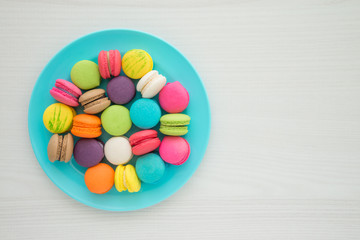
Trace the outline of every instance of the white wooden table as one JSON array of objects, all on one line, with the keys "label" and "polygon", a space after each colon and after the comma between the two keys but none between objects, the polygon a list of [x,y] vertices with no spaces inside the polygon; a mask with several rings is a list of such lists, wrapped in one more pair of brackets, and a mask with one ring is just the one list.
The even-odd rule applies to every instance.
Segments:
[{"label": "white wooden table", "polygon": [[[0,179],[0,239],[244,239],[249,240],[360,239],[360,1],[354,0],[273,0],[225,0],[141,1],[84,1],[0,0],[0,67],[1,77],[0,98],[1,102]],[[212,132],[207,152],[198,170],[192,178],[180,191],[160,204],[140,211],[121,213],[101,211],[83,205],[67,196],[48,179],[35,158],[29,140],[27,128],[27,111],[32,88],[41,71],[54,54],[71,41],[91,32],[110,28],[131,28],[153,33],[172,43],[190,59],[202,77],[210,98],[212,113]]]}]

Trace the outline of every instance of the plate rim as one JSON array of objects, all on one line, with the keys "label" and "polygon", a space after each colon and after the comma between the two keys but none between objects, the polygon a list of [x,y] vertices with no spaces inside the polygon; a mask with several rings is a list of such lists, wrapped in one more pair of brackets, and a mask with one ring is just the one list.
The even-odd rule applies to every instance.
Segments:
[{"label": "plate rim", "polygon": [[[205,156],[207,149],[210,137],[211,127],[211,111],[209,98],[206,89],[202,80],[196,69],[186,56],[180,52],[177,48],[162,38],[157,36],[150,33],[139,30],[130,29],[122,28],[113,28],[96,31],[89,33],[73,40],[67,44],[58,51],[50,59],[43,68],[41,72],[36,80],[35,85],[33,86],[31,95],[28,107],[28,115],[27,113],[28,121],[28,136],[29,136],[33,152],[37,161],[42,169],[51,181],[56,186],[63,192],[70,197],[78,202],[90,207],[102,210],[117,212],[125,212],[143,209],[149,207],[153,206],[167,199],[174,194],[179,190],[186,184],[196,171]],[[199,80],[201,85],[204,90],[207,103],[207,107],[209,123],[209,127],[207,133],[205,141],[205,149],[204,154],[202,158],[195,166],[187,177],[185,177],[183,183],[169,191],[159,200],[154,201],[149,204],[144,204],[139,207],[129,208],[125,209],[121,209],[105,206],[107,205],[99,205],[95,203],[87,201],[86,199],[81,198],[76,195],[70,193],[56,182],[51,175],[48,174],[43,165],[39,159],[34,147],[35,144],[31,136],[30,117],[30,107],[33,102],[35,97],[33,91],[39,84],[39,79],[41,79],[45,71],[57,56],[68,48],[73,44],[91,36],[99,34],[106,32],[117,32],[119,31],[126,32],[130,32],[138,34],[142,34],[147,35],[160,41],[168,45],[175,50],[178,54],[182,56],[190,66]]]}]

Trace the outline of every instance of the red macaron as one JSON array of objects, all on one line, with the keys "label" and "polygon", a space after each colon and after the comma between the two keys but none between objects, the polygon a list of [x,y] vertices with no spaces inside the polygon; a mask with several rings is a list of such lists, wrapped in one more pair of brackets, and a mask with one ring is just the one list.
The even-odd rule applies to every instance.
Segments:
[{"label": "red macaron", "polygon": [[138,132],[130,136],[129,140],[132,147],[132,151],[134,155],[143,155],[145,154],[153,151],[160,146],[161,141],[160,140],[157,136],[157,131],[153,130],[145,130]]},{"label": "red macaron", "polygon": [[121,69],[121,55],[119,51],[117,50],[111,50],[109,51],[101,51],[98,56],[98,61],[99,71],[103,79],[110,79],[108,78],[119,76]]}]

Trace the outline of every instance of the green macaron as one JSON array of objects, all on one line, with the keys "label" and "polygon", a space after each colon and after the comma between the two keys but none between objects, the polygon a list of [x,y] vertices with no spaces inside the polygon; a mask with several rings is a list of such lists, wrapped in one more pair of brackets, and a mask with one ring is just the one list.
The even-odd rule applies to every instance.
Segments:
[{"label": "green macaron", "polygon": [[98,66],[97,64],[91,61],[86,60],[82,60],[82,61],[77,62],[73,67],[71,71],[71,79],[74,84],[78,87],[84,90],[86,90],[94,88],[99,86],[100,84],[101,79]]},{"label": "green macaron", "polygon": [[106,132],[110,134],[110,135],[117,136],[123,135],[131,129],[132,123],[130,116],[129,110],[125,107],[120,105],[113,105],[105,109],[101,116],[101,121],[102,125]]},{"label": "green macaron", "polygon": [[160,126],[160,132],[166,135],[175,136],[180,136],[184,135],[188,132],[188,128],[187,125],[189,125],[191,119],[188,115],[184,114],[166,114],[161,117],[160,120],[161,125]]}]

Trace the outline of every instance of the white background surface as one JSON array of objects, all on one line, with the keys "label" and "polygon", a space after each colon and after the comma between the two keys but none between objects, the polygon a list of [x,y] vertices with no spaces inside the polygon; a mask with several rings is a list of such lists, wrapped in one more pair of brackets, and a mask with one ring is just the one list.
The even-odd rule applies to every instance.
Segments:
[{"label": "white background surface", "polygon": [[[1,104],[0,133],[0,239],[30,238],[39,239],[260,239],[302,239],[360,239],[360,1],[331,0],[275,1],[216,0],[151,1],[46,1],[42,0],[22,1],[0,0],[0,65],[1,79],[0,96]],[[76,202],[61,191],[46,176],[34,156],[27,133],[27,112],[31,91],[39,74],[52,56],[68,43],[88,33],[108,28],[131,28],[153,33],[172,43],[190,59],[203,79],[209,95],[212,112],[212,132],[207,152],[198,170],[192,178],[179,192],[160,204],[140,211],[121,213],[96,210]]]}]

